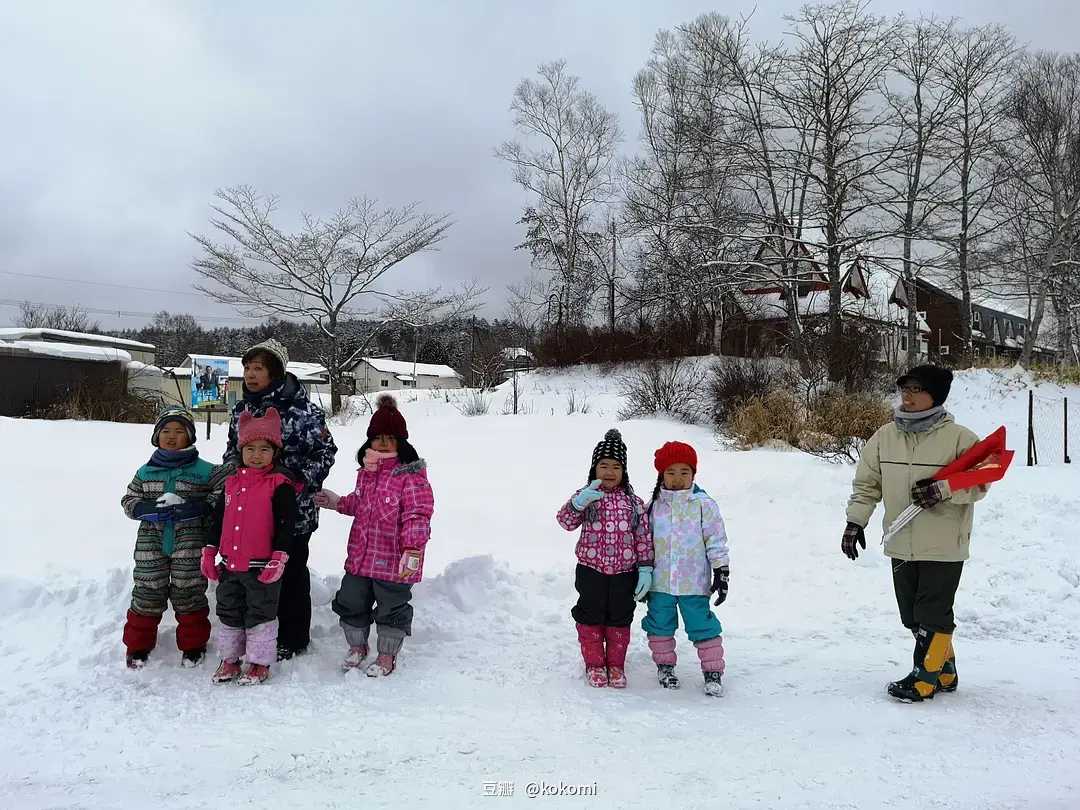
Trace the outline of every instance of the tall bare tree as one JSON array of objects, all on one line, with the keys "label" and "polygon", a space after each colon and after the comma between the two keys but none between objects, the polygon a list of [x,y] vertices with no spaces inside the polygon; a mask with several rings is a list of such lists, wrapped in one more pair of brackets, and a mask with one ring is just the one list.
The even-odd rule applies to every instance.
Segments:
[{"label": "tall bare tree", "polygon": [[809,211],[821,228],[829,295],[828,328],[829,380],[842,379],[844,344],[842,326],[842,268],[851,261],[859,245],[880,235],[868,220],[879,200],[871,193],[882,173],[890,168],[899,143],[889,125],[890,112],[881,97],[881,83],[891,63],[890,45],[900,33],[899,23],[868,14],[866,0],[840,0],[827,4],[805,7],[788,19],[794,26],[791,36],[794,48],[790,56],[788,78],[780,101],[792,119],[808,121],[805,137],[814,142],[806,175],[810,192]]},{"label": "tall bare tree", "polygon": [[192,265],[205,281],[195,288],[246,313],[311,321],[321,332],[318,360],[329,370],[333,411],[339,411],[344,363],[370,336],[370,330],[355,331],[344,327],[366,312],[359,307],[366,303],[373,306],[382,301],[379,283],[405,260],[421,252],[435,249],[452,225],[448,216],[420,212],[416,203],[399,208],[381,208],[375,200],[359,197],[325,220],[303,213],[301,229],[291,234],[274,224],[278,198],[262,196],[249,185],[219,190],[210,223],[224,241],[218,242],[208,236],[192,234],[202,251]]},{"label": "tall bare tree", "polygon": [[[954,112],[954,96],[944,82],[943,67],[953,23],[932,18],[922,18],[905,23],[894,44],[892,75],[885,96],[892,114],[892,122],[900,135],[894,171],[881,176],[884,189],[882,209],[894,222],[901,244],[901,279],[907,306],[907,364],[914,365],[918,357],[919,344],[917,279],[925,263],[934,264],[933,235],[938,213],[946,198],[955,160],[949,153],[944,136],[945,128],[951,125]],[[921,256],[915,256],[915,249],[921,249]]]},{"label": "tall bare tree", "polygon": [[1080,234],[1080,55],[1040,53],[1024,59],[1008,98],[1006,110],[1018,133],[1006,154],[1010,183],[1018,186],[1018,205],[1014,208],[1024,224],[1024,246],[1033,280],[1033,311],[1024,344],[1021,362],[1028,366],[1041,328],[1048,298],[1062,321],[1058,346],[1065,357],[1073,353],[1070,312],[1071,300],[1080,283],[1080,264],[1074,259]]},{"label": "tall bare tree", "polygon": [[548,275],[555,302],[555,322],[560,334],[566,325],[584,320],[589,312],[597,285],[593,256],[586,245],[589,233],[601,230],[595,218],[612,198],[616,148],[621,136],[617,120],[591,93],[581,88],[579,78],[568,73],[564,61],[541,64],[535,79],[525,78],[515,90],[511,106],[514,124],[526,141],[508,141],[496,149],[496,156],[512,165],[515,182],[535,197],[520,220],[527,230],[523,246],[531,253],[534,267]]},{"label": "tall bare tree", "polygon": [[672,32],[662,31],[657,35],[650,61],[634,80],[634,96],[642,115],[641,154],[624,166],[626,225],[637,242],[637,281],[629,302],[639,310],[658,307],[667,319],[685,320],[693,332],[707,337],[706,345],[718,343],[723,295],[747,260],[739,244],[745,224],[745,206],[739,198],[738,128],[742,124],[730,113],[734,78],[728,53],[729,22],[721,16],[710,13]]},{"label": "tall bare tree", "polygon": [[949,220],[945,242],[953,257],[954,277],[961,294],[961,340],[964,361],[970,364],[974,360],[972,338],[972,289],[976,284],[978,267],[972,265],[974,248],[980,240],[995,230],[997,224],[992,207],[1001,178],[997,157],[1008,134],[1005,117],[1005,102],[1017,52],[1014,38],[1002,27],[992,25],[952,31],[945,41],[944,84],[954,100],[954,113],[944,131],[948,146],[955,158],[953,173],[955,192],[948,204]]}]

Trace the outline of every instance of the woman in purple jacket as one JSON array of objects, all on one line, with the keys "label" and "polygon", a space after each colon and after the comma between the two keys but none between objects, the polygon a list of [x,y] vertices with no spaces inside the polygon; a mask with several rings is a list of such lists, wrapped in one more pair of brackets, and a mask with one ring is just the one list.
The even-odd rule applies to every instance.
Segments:
[{"label": "woman in purple jacket", "polygon": [[332,604],[350,648],[343,665],[346,672],[359,668],[368,656],[370,627],[373,622],[377,625],[377,659],[365,669],[368,676],[379,677],[391,674],[405,637],[411,634],[413,608],[410,603],[412,586],[421,580],[424,552],[430,533],[430,521],[434,507],[433,493],[426,474],[426,465],[409,443],[406,423],[392,395],[381,395],[367,431],[368,441],[360,448],[357,459],[361,466],[354,491],[342,497],[325,488],[315,495],[315,504],[353,517],[343,580]]}]

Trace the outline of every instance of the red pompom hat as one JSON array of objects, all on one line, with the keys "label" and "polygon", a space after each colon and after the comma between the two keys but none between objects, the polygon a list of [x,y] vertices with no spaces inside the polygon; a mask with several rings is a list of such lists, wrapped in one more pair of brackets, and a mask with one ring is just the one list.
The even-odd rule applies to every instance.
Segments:
[{"label": "red pompom hat", "polygon": [[238,439],[237,446],[242,447],[258,440],[265,440],[279,449],[283,449],[282,426],[280,415],[277,409],[269,406],[262,417],[257,417],[246,411],[241,413],[238,422]]},{"label": "red pompom hat", "polygon": [[654,466],[659,473],[663,473],[670,466],[681,463],[688,464],[696,475],[698,462],[696,452],[693,447],[688,444],[680,442],[667,442],[659,449],[654,452]]},{"label": "red pompom hat", "polygon": [[407,440],[409,435],[404,417],[398,409],[396,400],[390,394],[383,394],[377,398],[377,408],[372,417],[367,430],[368,439],[372,439],[380,435],[386,435],[393,436],[399,439]]}]

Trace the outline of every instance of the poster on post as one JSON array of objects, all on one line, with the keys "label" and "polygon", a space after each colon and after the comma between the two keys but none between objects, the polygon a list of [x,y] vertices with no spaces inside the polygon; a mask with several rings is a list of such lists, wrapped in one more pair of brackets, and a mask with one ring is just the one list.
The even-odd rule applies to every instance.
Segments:
[{"label": "poster on post", "polygon": [[223,407],[227,405],[228,385],[228,360],[224,359],[193,356],[192,361],[191,390],[191,405],[193,409],[213,407]]}]

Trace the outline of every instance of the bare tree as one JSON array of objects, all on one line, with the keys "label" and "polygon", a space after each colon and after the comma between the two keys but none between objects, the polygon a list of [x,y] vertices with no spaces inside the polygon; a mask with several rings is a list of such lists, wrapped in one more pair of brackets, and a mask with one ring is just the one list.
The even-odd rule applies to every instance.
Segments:
[{"label": "bare tree", "polygon": [[649,309],[660,312],[667,321],[686,322],[692,334],[708,336],[704,344],[718,347],[724,294],[738,285],[732,280],[748,259],[740,241],[745,227],[745,207],[737,194],[741,184],[738,144],[743,126],[731,111],[735,78],[729,52],[732,29],[727,18],[709,13],[671,32],[658,33],[650,60],[634,81],[634,95],[642,116],[641,154],[624,167],[626,227],[636,237],[637,257],[636,283],[628,302],[640,312]]},{"label": "bare tree", "polygon": [[[917,279],[925,263],[934,263],[926,254],[931,248],[937,214],[944,202],[955,161],[949,154],[944,137],[945,127],[952,125],[955,102],[953,94],[944,82],[943,67],[952,24],[931,18],[921,18],[906,24],[895,44],[892,67],[895,78],[885,95],[900,137],[895,172],[882,175],[884,189],[882,209],[895,223],[901,242],[902,262],[900,275],[907,304],[907,365],[915,365],[919,346]],[[916,248],[921,248],[923,256],[915,257]]]},{"label": "bare tree", "polygon": [[300,230],[290,234],[273,223],[278,198],[261,196],[248,185],[219,190],[210,223],[226,241],[218,243],[208,236],[193,235],[203,253],[194,261],[194,268],[206,281],[195,288],[252,315],[274,315],[313,322],[321,332],[319,361],[325,365],[330,377],[332,410],[339,411],[344,363],[370,335],[354,334],[341,327],[363,313],[357,308],[364,303],[381,301],[379,283],[402,262],[418,253],[436,248],[452,225],[448,216],[419,212],[415,203],[399,208],[380,208],[375,200],[359,197],[324,221],[304,212]]},{"label": "bare tree", "polygon": [[1006,154],[1010,184],[1017,186],[1016,218],[1023,223],[1023,233],[1019,234],[1029,278],[1033,278],[1033,310],[1025,337],[1021,363],[1029,365],[1039,334],[1049,296],[1062,324],[1059,347],[1064,357],[1072,353],[1071,299],[1080,285],[1080,264],[1074,259],[1080,234],[1080,55],[1041,53],[1024,59],[1008,98],[1006,113],[1015,126],[1017,135]]},{"label": "bare tree", "polygon": [[813,142],[806,174],[810,194],[809,207],[813,220],[820,224],[828,285],[829,380],[837,381],[843,377],[842,267],[850,262],[859,245],[879,236],[867,221],[880,200],[871,193],[882,173],[890,168],[898,147],[895,135],[888,127],[890,111],[881,101],[881,83],[891,63],[890,43],[898,37],[900,24],[867,14],[865,0],[841,0],[830,4],[806,6],[788,20],[795,26],[791,34],[796,49],[790,56],[788,77],[780,101],[792,120],[808,122],[804,138]]},{"label": "bare tree", "polygon": [[535,203],[526,208],[521,221],[527,229],[523,246],[532,254],[533,266],[550,276],[549,286],[556,302],[555,322],[560,334],[566,325],[585,319],[597,286],[591,254],[586,245],[589,231],[597,231],[594,215],[612,198],[612,171],[620,132],[615,116],[606,110],[594,96],[581,88],[578,77],[568,74],[563,61],[540,65],[537,79],[524,79],[516,88],[511,105],[515,126],[528,142],[508,141],[497,148],[496,155],[513,166],[515,182],[535,197]]},{"label": "bare tree", "polygon": [[99,322],[90,320],[88,313],[78,305],[68,307],[60,305],[54,306],[38,303],[23,301],[20,305],[20,313],[17,319],[17,325],[29,329],[51,329],[75,332],[99,332],[101,327]]},{"label": "bare tree", "polygon": [[955,257],[955,281],[960,290],[962,303],[960,339],[963,349],[963,359],[970,364],[973,360],[972,329],[972,289],[977,279],[972,265],[973,245],[996,229],[992,207],[1001,175],[998,169],[997,156],[1007,135],[1005,123],[1005,99],[1017,52],[1014,37],[999,26],[983,26],[952,32],[945,40],[944,84],[953,98],[955,112],[944,131],[948,146],[955,157],[953,176],[956,190],[948,205],[949,220],[946,244]]}]

